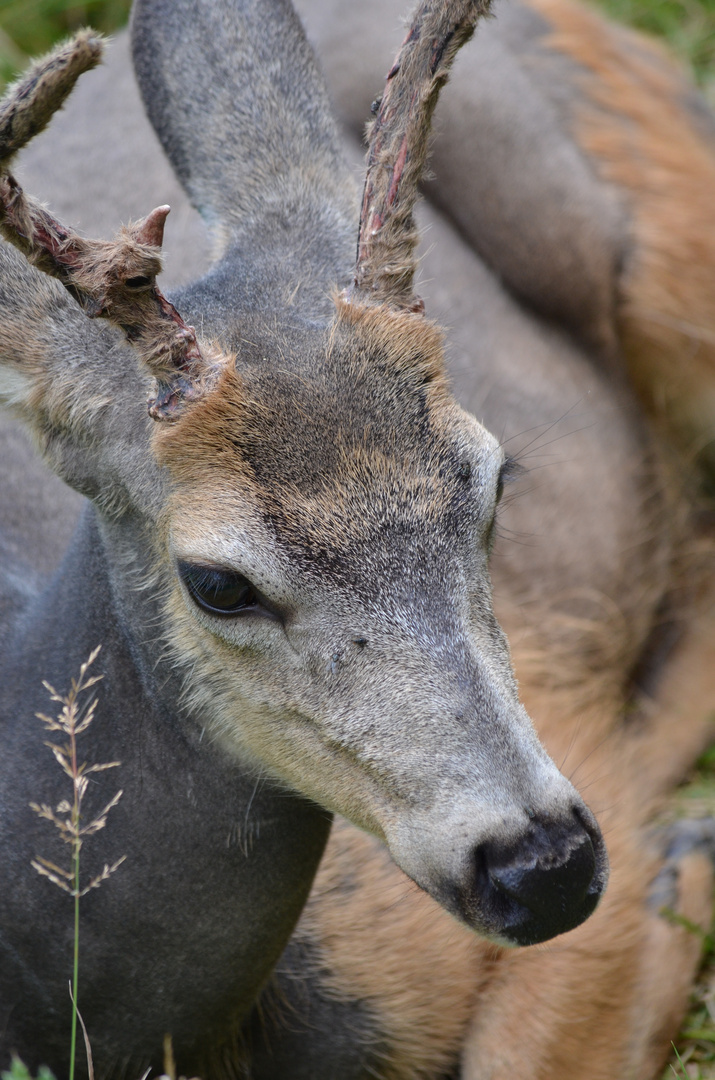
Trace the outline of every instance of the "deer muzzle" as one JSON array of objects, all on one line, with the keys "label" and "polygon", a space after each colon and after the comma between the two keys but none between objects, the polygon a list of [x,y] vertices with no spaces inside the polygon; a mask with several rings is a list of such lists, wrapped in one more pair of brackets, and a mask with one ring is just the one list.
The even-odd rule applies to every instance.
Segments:
[{"label": "deer muzzle", "polygon": [[578,809],[574,809],[571,820],[532,820],[524,835],[510,843],[485,842],[474,849],[472,877],[456,895],[462,918],[471,923],[477,916],[487,933],[515,945],[530,945],[545,941],[577,927],[594,911],[605,888],[607,877],[607,861],[603,839],[597,825]]},{"label": "deer muzzle", "polygon": [[608,879],[608,860],[604,842],[598,823],[567,780],[562,782],[570,797],[541,809],[498,814],[470,829],[469,815],[445,813],[451,820],[435,835],[425,817],[403,831],[400,827],[389,841],[392,853],[405,872],[456,917],[482,935],[502,945],[526,946],[541,943],[577,927],[593,913],[605,890]]}]

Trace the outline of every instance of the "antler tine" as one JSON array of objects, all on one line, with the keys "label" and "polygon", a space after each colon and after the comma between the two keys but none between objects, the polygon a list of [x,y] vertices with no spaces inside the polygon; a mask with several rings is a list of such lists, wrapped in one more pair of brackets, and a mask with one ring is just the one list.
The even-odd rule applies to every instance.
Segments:
[{"label": "antler tine", "polygon": [[97,64],[104,48],[100,36],[84,31],[33,66],[27,76],[13,86],[0,104],[0,231],[40,270],[58,279],[77,301],[89,317],[102,317],[120,328],[158,383],[156,396],[148,405],[153,419],[175,419],[182,404],[202,393],[208,375],[215,370],[202,356],[193,327],[187,325],[156,285],[156,277],[161,270],[160,249],[169,206],[156,207],[146,218],[120,230],[112,241],[86,239],[62,224],[36,200],[26,194],[7,169],[12,156],[48,123],[55,110],[63,104],[80,74]]},{"label": "antler tine", "polygon": [[367,171],[361,210],[354,284],[348,292],[348,299],[387,304],[408,310],[423,311],[424,305],[413,293],[415,266],[414,251],[418,238],[413,219],[413,211],[427,156],[429,130],[433,110],[457,52],[471,36],[478,18],[488,13],[490,0],[422,0],[394,64],[388,75],[383,96],[376,104],[377,114],[368,131]]},{"label": "antler tine", "polygon": [[104,50],[104,37],[90,29],[85,29],[30,66],[27,72],[12,86],[0,104],[0,170],[5,171],[13,155],[45,128],[54,114],[64,103],[80,75],[100,63]]}]

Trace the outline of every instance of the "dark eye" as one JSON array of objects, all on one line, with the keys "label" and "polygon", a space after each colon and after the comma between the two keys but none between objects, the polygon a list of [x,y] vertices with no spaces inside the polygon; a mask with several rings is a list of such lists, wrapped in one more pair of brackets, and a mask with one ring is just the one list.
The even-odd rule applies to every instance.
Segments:
[{"label": "dark eye", "polygon": [[214,614],[233,615],[245,612],[254,612],[264,614],[272,614],[267,607],[265,602],[253,585],[242,575],[222,569],[184,562],[179,562],[178,567],[179,573],[190,594],[199,607]]}]

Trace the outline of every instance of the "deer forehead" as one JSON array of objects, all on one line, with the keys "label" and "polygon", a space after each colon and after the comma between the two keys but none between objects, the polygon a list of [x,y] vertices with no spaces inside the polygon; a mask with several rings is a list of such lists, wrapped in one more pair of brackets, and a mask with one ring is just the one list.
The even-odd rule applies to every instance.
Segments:
[{"label": "deer forehead", "polygon": [[[153,447],[161,464],[166,465],[179,485],[204,484],[221,473],[229,487],[241,480],[263,494],[263,500],[317,496],[333,489],[339,497],[350,487],[395,492],[410,476],[412,485],[428,489],[431,505],[439,485],[436,478],[448,480],[450,471],[466,467],[475,474],[477,486],[488,487],[502,460],[500,448],[491,435],[457,406],[448,389],[440,330],[421,317],[338,304],[338,316],[330,327],[308,327],[278,335],[273,327],[263,348],[238,337],[235,362],[225,362],[220,383],[174,425],[157,429]],[[252,336],[260,338],[261,327],[252,327]]]},{"label": "deer forehead", "polygon": [[236,365],[228,364],[216,389],[175,425],[159,432],[155,447],[160,461],[169,468],[177,487],[170,512],[172,543],[179,556],[219,562],[248,572],[245,559],[249,551],[289,556],[291,565],[322,571],[361,564],[367,552],[373,569],[380,558],[394,570],[400,561],[427,562],[450,553],[465,535],[471,546],[492,521],[497,476],[504,457],[497,441],[455,403],[447,389],[439,334],[429,324],[404,326],[404,317],[388,317],[394,325],[358,325],[358,332],[343,319],[319,337],[320,367],[309,352],[283,350],[281,359],[249,361],[239,355]]}]

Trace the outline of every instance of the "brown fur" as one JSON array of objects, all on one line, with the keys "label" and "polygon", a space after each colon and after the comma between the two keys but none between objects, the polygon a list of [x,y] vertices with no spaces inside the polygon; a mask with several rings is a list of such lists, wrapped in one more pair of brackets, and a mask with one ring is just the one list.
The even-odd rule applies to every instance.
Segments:
[{"label": "brown fur", "polygon": [[298,938],[320,943],[320,957],[329,973],[328,988],[339,997],[365,999],[378,1015],[390,1055],[378,1074],[390,1080],[440,1076],[452,1067],[463,1042],[471,1016],[501,950],[476,937],[453,920],[399,871],[382,845],[343,822],[337,822],[308,905],[299,923]]},{"label": "brown fur", "polygon": [[549,47],[574,59],[585,72],[581,85],[586,100],[577,113],[574,134],[606,180],[617,185],[628,205],[632,223],[628,257],[619,282],[618,319],[631,377],[650,409],[672,426],[688,454],[702,454],[712,464],[713,418],[715,414],[715,311],[712,300],[715,259],[715,174],[714,131],[704,138],[695,115],[686,108],[690,88],[661,48],[641,37],[611,28],[586,8],[554,0],[535,0],[532,5],[550,21]]},{"label": "brown fur", "polygon": [[[386,398],[391,394],[398,403],[401,389],[407,392],[425,385],[428,408],[449,407],[451,399],[448,393],[441,332],[434,324],[415,314],[393,312],[384,307],[350,303],[336,297],[336,318],[324,338],[324,353],[311,372],[292,371],[285,365],[283,393],[279,398],[271,381],[261,380],[261,372],[227,361],[213,391],[191,408],[169,429],[159,428],[153,435],[158,459],[181,484],[203,484],[208,461],[215,472],[227,467],[231,480],[241,474],[242,483],[251,484],[245,460],[260,442],[262,452],[275,458],[275,469],[288,467],[280,485],[275,472],[269,490],[281,493],[281,500],[292,504],[305,529],[324,529],[325,514],[337,515],[345,504],[334,490],[324,490],[323,505],[305,504],[301,487],[290,483],[290,467],[296,455],[277,452],[274,443],[282,437],[302,442],[306,436],[304,429],[296,430],[292,410],[302,408],[304,419],[322,438],[331,425],[329,410],[341,408],[335,396],[344,377],[373,394],[370,382],[379,377]],[[363,400],[363,410],[336,416],[337,426],[335,434],[342,451],[331,478],[335,483],[349,487],[357,443],[374,468],[376,448],[370,446],[370,432],[362,425],[369,413]],[[279,356],[286,345],[277,340],[272,347]],[[333,366],[337,369],[332,380],[325,373]]]}]

